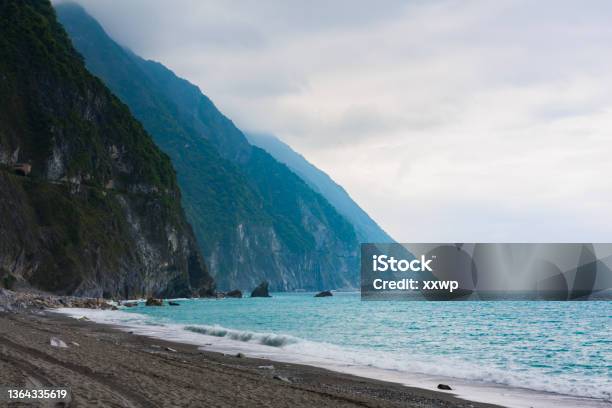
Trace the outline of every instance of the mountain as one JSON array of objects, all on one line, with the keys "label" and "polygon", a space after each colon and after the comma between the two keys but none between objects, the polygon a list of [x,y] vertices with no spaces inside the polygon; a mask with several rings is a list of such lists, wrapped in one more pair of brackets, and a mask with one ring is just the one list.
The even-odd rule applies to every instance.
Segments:
[{"label": "mountain", "polygon": [[160,148],[170,156],[177,171],[187,216],[193,226],[208,266],[221,289],[239,288],[251,289],[264,280],[270,281],[270,290],[310,289],[315,290],[358,286],[358,242],[353,226],[322,196],[316,192],[286,166],[261,149],[250,144],[240,130],[214,106],[198,87],[179,77],[160,63],[143,59],[114,42],[97,22],[80,7],[72,4],[60,4],[56,10],[75,46],[84,57],[88,68],[97,75],[124,101],[153,137]]},{"label": "mountain", "polygon": [[263,149],[280,162],[286,165],[304,180],[308,185],[327,199],[335,208],[341,214],[354,226],[359,241],[365,243],[388,243],[395,242],[350,196],[343,187],[339,185],[328,175],[309,162],[299,153],[273,135],[250,133],[246,135],[250,143]]},{"label": "mountain", "polygon": [[[182,296],[211,294],[214,290],[214,283],[205,266],[193,233],[184,216],[176,176],[168,156],[158,149],[151,138],[122,102],[111,93],[102,82],[87,71],[82,58],[72,46],[49,1],[3,0],[0,4],[0,281],[6,285],[28,285],[58,293],[101,297]],[[21,174],[15,171],[15,165],[21,165]]]}]

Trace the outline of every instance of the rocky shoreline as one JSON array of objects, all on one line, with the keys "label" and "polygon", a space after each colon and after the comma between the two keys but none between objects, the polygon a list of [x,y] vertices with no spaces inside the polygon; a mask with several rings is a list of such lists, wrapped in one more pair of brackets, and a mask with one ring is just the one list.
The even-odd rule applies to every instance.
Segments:
[{"label": "rocky shoreline", "polygon": [[33,290],[25,291],[13,291],[0,288],[0,312],[19,312],[67,307],[110,310],[118,310],[116,303],[108,299],[96,298],[89,298],[69,296],[61,296]]},{"label": "rocky shoreline", "polygon": [[[118,310],[118,306],[134,307],[138,305],[138,301],[130,300],[95,298],[57,295],[32,288],[22,288],[19,290],[11,290],[0,287],[0,312],[14,312],[41,309],[58,308],[80,308],[110,310]],[[212,292],[207,296],[203,297],[220,299],[227,298],[243,298],[243,294],[241,290],[236,289],[225,292],[219,291]],[[262,297],[267,298],[271,297],[269,290],[269,283],[264,281],[251,291],[250,297]],[[148,297],[145,302],[146,306],[164,306],[164,299],[152,297]],[[328,297],[333,296],[331,291],[327,290],[318,293],[314,297]],[[177,306],[180,304],[173,302],[166,303],[171,306]]]},{"label": "rocky shoreline", "polygon": [[[49,309],[60,308],[80,308],[110,310],[118,310],[119,306],[132,307],[137,306],[140,302],[132,300],[119,300],[70,296],[64,296],[52,294],[34,289],[29,289],[16,291],[0,288],[0,312],[14,312]],[[225,298],[242,298],[242,292],[239,290],[234,290],[227,292],[219,292],[207,297],[220,299]],[[149,297],[145,302],[145,306],[162,306],[166,304],[170,306],[178,306],[179,303],[169,301],[164,304],[164,299],[160,299],[153,297]]]}]

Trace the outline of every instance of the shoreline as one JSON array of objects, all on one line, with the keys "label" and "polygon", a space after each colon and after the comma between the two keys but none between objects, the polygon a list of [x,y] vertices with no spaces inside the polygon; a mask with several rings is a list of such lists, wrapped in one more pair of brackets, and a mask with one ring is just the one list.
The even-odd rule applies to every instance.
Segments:
[{"label": "shoreline", "polygon": [[[129,309],[117,308],[117,303],[102,299],[77,298],[53,295],[42,292],[15,292],[0,290],[0,330],[4,323],[3,319],[10,318],[24,325],[38,324],[63,328],[71,335],[78,328],[84,328],[86,337],[99,337],[111,333],[120,340],[115,341],[116,345],[133,342],[134,338],[147,339],[152,349],[159,349],[159,344],[170,344],[172,350],[187,347],[199,355],[210,353],[218,358],[228,358],[232,366],[250,360],[257,360],[262,367],[284,365],[294,378],[301,378],[306,371],[321,370],[325,373],[316,375],[333,383],[343,376],[353,377],[362,382],[383,382],[388,388],[401,387],[404,391],[409,390],[411,397],[422,397],[424,392],[427,401],[436,401],[440,397],[453,397],[453,406],[463,407],[466,402],[472,407],[489,406],[501,406],[521,408],[567,408],[571,407],[608,408],[611,402],[601,399],[580,397],[495,383],[464,379],[450,375],[433,375],[352,363],[335,357],[337,351],[321,359],[326,354],[317,352],[313,354],[293,346],[293,339],[271,333],[240,332],[229,328],[218,327],[223,333],[219,335],[213,330],[187,327],[180,324],[151,324],[141,319],[145,316],[138,313],[126,313]],[[450,384],[452,391],[437,390],[437,384]],[[445,406],[434,403],[424,403],[416,407]],[[328,386],[324,383],[310,384],[315,388]],[[50,349],[48,336],[46,344],[42,343],[46,351]],[[368,395],[368,391],[358,390],[358,395]],[[277,376],[266,368],[265,375]],[[99,351],[89,349],[95,358]],[[256,342],[251,342],[252,336],[258,336]],[[385,394],[387,390],[383,387],[379,394]],[[288,347],[278,347],[288,341]],[[196,366],[203,362],[192,360]],[[131,301],[143,303],[142,299]],[[249,340],[242,340],[246,334]],[[395,403],[392,398],[387,403]],[[75,319],[84,316],[88,319]],[[43,334],[50,330],[42,329]],[[288,378],[281,373],[279,377]],[[236,358],[239,353],[242,358]]]},{"label": "shoreline", "polygon": [[[312,366],[286,363],[264,359],[222,354],[218,352],[202,350],[196,346],[137,335],[106,325],[77,319],[52,311],[0,313],[0,384],[23,387],[29,384],[66,385],[71,388],[76,405],[97,403],[103,406],[194,406],[201,405],[225,407],[243,406],[294,407],[329,406],[406,407],[456,407],[493,408],[497,405],[473,402],[458,398],[451,393],[418,388],[351,375]],[[49,337],[59,337],[69,346],[65,349],[50,347]]]},{"label": "shoreline", "polygon": [[[129,313],[123,315],[133,317],[135,321],[119,323],[115,318],[117,313],[126,313],[121,311],[107,313],[103,311],[64,308],[55,312],[76,318],[86,316],[94,322],[150,338],[191,345],[209,351],[233,356],[239,353],[257,359],[303,367],[319,368],[334,373],[354,376],[364,379],[376,379],[404,387],[453,396],[463,401],[509,407],[528,408],[573,408],[577,407],[602,408],[610,407],[609,402],[601,400],[498,384],[467,380],[455,377],[398,371],[380,368],[350,364],[328,359],[320,360],[296,350],[291,351],[269,345],[235,340],[230,336],[219,337],[215,335],[203,334],[207,331],[187,330],[180,324],[144,325],[140,319],[144,315]],[[437,384],[449,384],[453,391],[437,391]],[[266,338],[274,343],[284,339]],[[234,331],[226,327],[218,327],[222,331]],[[262,332],[262,336],[275,335]]]}]

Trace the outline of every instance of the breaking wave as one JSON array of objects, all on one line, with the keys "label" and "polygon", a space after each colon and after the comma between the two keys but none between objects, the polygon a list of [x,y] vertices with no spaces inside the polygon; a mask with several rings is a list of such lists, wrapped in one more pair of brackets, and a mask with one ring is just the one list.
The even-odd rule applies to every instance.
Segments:
[{"label": "breaking wave", "polygon": [[267,333],[261,333],[228,329],[221,326],[210,326],[200,325],[198,326],[186,326],[184,329],[188,331],[211,336],[226,338],[237,341],[256,343],[268,346],[277,347],[281,347],[299,342],[301,340],[292,336]]}]

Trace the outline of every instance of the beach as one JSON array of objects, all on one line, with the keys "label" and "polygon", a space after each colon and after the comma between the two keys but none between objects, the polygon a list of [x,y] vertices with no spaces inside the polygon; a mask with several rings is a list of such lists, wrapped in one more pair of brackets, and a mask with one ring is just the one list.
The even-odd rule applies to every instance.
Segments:
[{"label": "beach", "polygon": [[[220,407],[468,407],[493,407],[493,405],[471,402],[456,398],[451,393],[407,387],[397,384],[367,379],[309,366],[284,363],[206,351],[194,346],[154,339],[121,331],[111,327],[40,310],[14,313],[0,313],[0,384],[21,387],[64,386],[71,388],[72,400],[69,406],[138,407],[191,407],[195,406]],[[50,340],[54,336],[67,344],[67,348],[51,347]],[[22,403],[8,406],[29,406]]]}]

